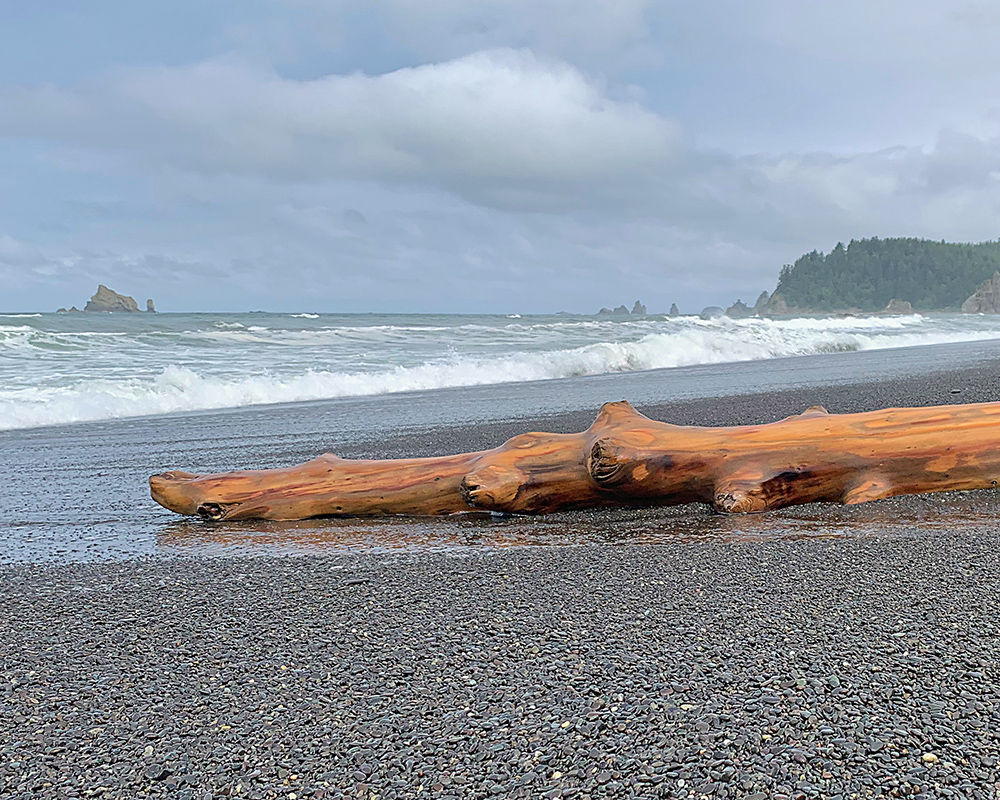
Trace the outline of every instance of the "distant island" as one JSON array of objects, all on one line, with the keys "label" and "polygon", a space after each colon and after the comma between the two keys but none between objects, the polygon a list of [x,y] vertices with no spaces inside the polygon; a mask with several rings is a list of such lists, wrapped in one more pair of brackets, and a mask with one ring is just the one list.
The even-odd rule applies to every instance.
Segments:
[{"label": "distant island", "polygon": [[[977,243],[952,243],[915,238],[873,238],[839,243],[827,254],[814,250],[782,268],[773,294],[763,290],[752,307],[739,300],[727,307],[709,306],[700,312],[701,319],[791,316],[807,314],[846,314],[871,313],[895,315],[927,311],[1000,314],[1000,240]],[[598,314],[620,316],[646,315],[646,307],[637,300],[631,312],[624,304],[614,308],[601,308]],[[673,317],[680,314],[675,303],[668,314]]]},{"label": "distant island", "polygon": [[871,239],[851,240],[847,247],[840,243],[828,254],[814,251],[783,267],[775,291],[755,309],[758,313],[779,315],[801,312],[874,312],[905,313],[907,309],[919,311],[954,311],[1000,313],[1000,240],[974,244],[950,243],[911,238]]},{"label": "distant island", "polygon": [[[90,299],[84,308],[83,312],[129,312],[134,313],[140,311],[137,303],[133,297],[122,295],[110,289],[103,284],[99,284],[97,291]],[[155,313],[155,307],[152,299],[147,299],[146,304],[146,312]],[[80,310],[73,306],[69,309],[63,308],[57,309],[57,313],[79,312]]]},{"label": "distant island", "polygon": [[599,316],[616,315],[632,315],[645,316],[647,312],[646,306],[637,299],[631,311],[623,304],[613,309],[603,307],[597,312]]}]

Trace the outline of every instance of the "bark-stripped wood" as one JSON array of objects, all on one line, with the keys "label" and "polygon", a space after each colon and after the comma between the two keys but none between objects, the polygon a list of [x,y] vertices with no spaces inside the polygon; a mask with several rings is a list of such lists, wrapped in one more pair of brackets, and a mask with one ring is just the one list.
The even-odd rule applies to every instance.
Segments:
[{"label": "bark-stripped wood", "polygon": [[698,499],[713,503],[718,511],[729,513],[755,512],[808,502],[831,501],[854,504],[897,495],[997,487],[1000,477],[1000,403],[881,410],[861,414],[831,415],[819,407],[772,424],[723,428],[680,427],[657,423],[617,432],[594,443],[590,466],[595,482],[618,497],[657,502],[676,502]]},{"label": "bark-stripped wood", "polygon": [[512,438],[496,449],[445,457],[390,460],[347,460],[327,453],[309,462],[289,468],[202,475],[170,471],[150,477],[151,495],[158,503],[174,511],[217,520],[263,519],[290,520],[328,515],[373,516],[393,514],[442,515],[478,509],[515,513],[543,513],[564,509],[623,504],[592,481],[588,468],[588,455],[596,439],[647,419],[626,403],[610,403],[604,405],[590,429],[578,434],[527,433]]},{"label": "bark-stripped wood", "polygon": [[591,427],[579,434],[525,433],[495,449],[446,457],[391,460],[347,460],[328,454],[301,465],[282,469],[202,475],[172,471],[150,477],[151,497],[170,510],[216,520],[262,519],[291,520],[318,516],[439,515],[478,510],[533,514],[596,506],[676,504],[702,500],[724,513],[754,512],[815,501],[837,501],[850,504],[903,494],[996,487],[1000,476],[1000,403],[893,409],[835,416],[818,407],[772,424],[731,427],[680,426],[649,420],[624,402],[605,404]]}]

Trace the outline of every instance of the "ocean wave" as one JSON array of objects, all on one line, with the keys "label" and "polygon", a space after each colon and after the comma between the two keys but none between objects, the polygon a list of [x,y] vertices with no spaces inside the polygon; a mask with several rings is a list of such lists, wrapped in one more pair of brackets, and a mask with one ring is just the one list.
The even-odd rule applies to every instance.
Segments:
[{"label": "ocean wave", "polygon": [[929,326],[926,319],[918,314],[902,317],[862,317],[771,320],[754,318],[745,320],[684,318],[648,318],[641,320],[504,320],[491,324],[456,319],[454,325],[375,324],[371,325],[326,325],[315,328],[286,327],[275,323],[264,325],[227,320],[208,321],[203,328],[104,330],[48,330],[23,324],[0,324],[0,349],[77,350],[86,347],[103,351],[109,346],[125,348],[137,344],[147,348],[158,348],[167,356],[180,345],[199,349],[221,345],[253,347],[262,345],[285,348],[338,347],[329,353],[333,358],[353,347],[416,347],[462,352],[475,351],[564,349],[602,341],[633,341],[658,333],[683,335],[695,331],[709,331],[721,336],[758,337],[771,331],[780,336],[825,335],[841,332],[900,332]]},{"label": "ocean wave", "polygon": [[929,330],[916,319],[901,317],[867,322],[863,319],[815,321],[793,324],[756,320],[754,325],[739,321],[662,327],[633,341],[599,341],[575,347],[516,352],[502,356],[474,355],[467,352],[411,364],[352,371],[283,368],[251,375],[236,376],[222,372],[223,362],[193,366],[172,364],[149,376],[115,380],[106,377],[70,378],[61,386],[49,381],[0,389],[0,430],[115,418],[456,387],[573,377],[578,376],[776,358],[799,355],[1000,338],[1000,330]]},{"label": "ocean wave", "polygon": [[319,314],[307,313],[300,313],[298,314],[291,314],[290,316],[294,318],[302,318],[315,319],[319,318]]}]

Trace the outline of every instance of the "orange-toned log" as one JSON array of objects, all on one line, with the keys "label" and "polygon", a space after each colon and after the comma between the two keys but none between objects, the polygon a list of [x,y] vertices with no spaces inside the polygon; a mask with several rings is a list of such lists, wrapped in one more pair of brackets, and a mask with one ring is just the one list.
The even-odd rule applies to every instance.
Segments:
[{"label": "orange-toned log", "polygon": [[673,503],[699,499],[713,503],[718,511],[729,513],[755,512],[814,501],[836,501],[853,504],[897,495],[997,487],[1000,476],[1000,403],[890,409],[856,414],[832,415],[819,408],[771,424],[720,428],[684,427],[650,421],[599,439],[592,447],[589,468],[596,483],[615,496],[637,503]]},{"label": "orange-toned log", "polygon": [[393,514],[440,515],[479,509],[515,513],[542,513],[593,506],[675,504],[702,500],[727,513],[753,512],[820,500],[856,503],[901,494],[995,487],[1000,476],[1000,403],[886,410],[852,415],[831,415],[816,406],[797,416],[765,425],[716,428],[679,426],[650,420],[624,402],[605,404],[591,427],[579,434],[526,433],[493,450],[436,458],[392,460],[344,460],[330,454],[291,468],[206,475],[169,472],[150,477],[151,497],[170,510],[212,519],[298,519],[328,515],[365,516]]},{"label": "orange-toned log", "polygon": [[515,513],[544,513],[562,509],[623,504],[621,500],[599,487],[591,478],[587,459],[595,441],[645,419],[626,403],[606,403],[589,429],[579,434],[528,433],[514,437],[494,450],[444,457],[391,460],[347,460],[328,454],[290,468],[202,475],[169,471],[149,478],[151,497],[169,510],[215,520],[267,519],[292,520],[326,515],[367,516],[396,514],[419,515],[442,515],[479,509]]}]

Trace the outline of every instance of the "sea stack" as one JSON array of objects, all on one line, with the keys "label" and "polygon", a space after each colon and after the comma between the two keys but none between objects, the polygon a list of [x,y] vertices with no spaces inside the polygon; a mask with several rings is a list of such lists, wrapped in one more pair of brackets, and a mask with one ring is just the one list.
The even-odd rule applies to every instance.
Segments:
[{"label": "sea stack", "polygon": [[676,303],[672,303],[669,312],[669,317],[676,317],[680,315],[678,307]]},{"label": "sea stack", "polygon": [[101,283],[97,291],[85,306],[84,311],[89,312],[138,312],[139,308],[133,297],[121,295]]},{"label": "sea stack", "polygon": [[154,301],[151,299],[147,299],[146,304],[146,313],[156,313],[156,310],[154,306]]},{"label": "sea stack", "polygon": [[908,314],[912,314],[914,311],[910,302],[894,298],[888,302],[888,303],[883,313],[892,314]]},{"label": "sea stack", "polygon": [[735,303],[727,308],[725,312],[726,316],[737,319],[747,318],[754,315],[755,311],[743,303],[741,299],[738,299]]},{"label": "sea stack", "polygon": [[961,307],[962,313],[982,313],[993,314],[1000,313],[1000,271],[993,274],[993,276],[982,283],[969,298],[965,300]]},{"label": "sea stack", "polygon": [[761,315],[766,309],[771,299],[769,293],[765,290],[759,295],[755,304],[753,307],[753,312],[758,315]]}]

